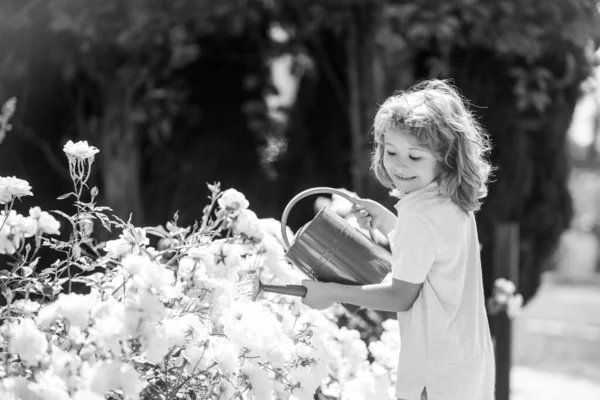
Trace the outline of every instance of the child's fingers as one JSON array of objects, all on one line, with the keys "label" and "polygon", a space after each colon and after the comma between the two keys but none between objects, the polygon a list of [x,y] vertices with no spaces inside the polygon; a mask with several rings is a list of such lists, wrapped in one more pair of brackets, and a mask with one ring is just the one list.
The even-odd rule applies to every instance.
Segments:
[{"label": "child's fingers", "polygon": [[364,215],[368,215],[368,211],[362,207],[354,205],[353,205],[351,209],[351,213],[355,215],[358,219],[358,217]]},{"label": "child's fingers", "polygon": [[357,218],[357,220],[359,227],[361,227],[363,229],[368,229],[371,223],[372,219],[373,218],[369,215]]},{"label": "child's fingers", "polygon": [[356,204],[353,204],[351,208],[351,212],[357,212],[363,209],[364,208]]},{"label": "child's fingers", "polygon": [[371,216],[368,212],[367,210],[362,210],[358,212],[359,218],[371,218]]}]

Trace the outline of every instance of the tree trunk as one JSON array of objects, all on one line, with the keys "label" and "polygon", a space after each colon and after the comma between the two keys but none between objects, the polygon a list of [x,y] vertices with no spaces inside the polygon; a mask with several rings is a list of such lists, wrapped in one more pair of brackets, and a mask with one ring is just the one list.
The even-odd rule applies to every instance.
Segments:
[{"label": "tree trunk", "polygon": [[389,206],[392,204],[386,189],[381,186],[370,172],[370,163],[372,148],[369,137],[374,117],[378,107],[386,98],[386,88],[387,76],[384,59],[384,50],[377,40],[379,30],[382,26],[383,6],[377,2],[355,6],[349,26],[349,32],[347,40],[348,56],[348,71],[350,95],[350,116],[352,123],[352,174],[353,190],[357,191],[359,195],[373,199]]},{"label": "tree trunk", "polygon": [[132,213],[131,221],[134,225],[143,221],[144,216],[141,192],[141,153],[139,132],[129,118],[131,106],[131,97],[123,90],[116,90],[114,95],[109,96],[105,106],[100,137],[100,152],[102,187],[101,193],[104,199],[104,203],[113,209],[114,214],[127,222]]},{"label": "tree trunk", "polygon": [[360,78],[359,55],[358,24],[355,19],[353,14],[349,12],[350,17],[348,22],[348,35],[346,39],[347,63],[348,106],[350,132],[351,154],[350,174],[351,178],[352,190],[356,192],[360,195],[364,195],[366,189],[364,176],[368,165],[368,160],[364,161],[368,153],[368,143],[364,128],[363,115],[361,107],[361,100],[362,90]]}]

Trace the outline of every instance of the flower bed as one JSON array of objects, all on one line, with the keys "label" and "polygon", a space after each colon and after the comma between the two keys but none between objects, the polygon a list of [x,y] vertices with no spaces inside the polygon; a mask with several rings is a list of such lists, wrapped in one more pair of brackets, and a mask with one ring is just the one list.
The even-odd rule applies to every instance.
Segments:
[{"label": "flower bed", "polygon": [[[277,220],[257,218],[243,194],[232,188],[222,192],[218,184],[209,185],[212,194],[201,221],[188,228],[177,225],[177,215],[163,227],[138,228],[112,214],[109,208],[96,205],[97,189],[86,186],[97,149],[84,142],[68,142],[65,147],[74,190],[60,198],[74,200],[74,214],[55,211],[53,215],[34,206],[26,217],[14,209],[16,199],[33,194],[28,183],[17,178],[0,178],[0,204],[5,204],[0,216],[0,256],[9,260],[10,271],[0,271],[0,287],[7,304],[1,308],[0,397],[4,399],[237,399],[272,399],[355,398],[387,398],[391,389],[395,367],[392,355],[398,350],[399,335],[394,320],[387,323],[389,334],[371,345],[376,363],[367,361],[368,351],[358,332],[336,325],[336,316],[343,308],[325,314],[305,307],[297,298],[266,293],[254,300],[239,283],[246,274],[259,274],[261,281],[272,284],[297,283],[304,277],[285,260]],[[98,244],[92,236],[96,224],[120,233],[118,238]],[[43,246],[53,249],[58,258],[48,261],[36,255]],[[67,229],[70,239],[62,241],[55,236]],[[75,283],[87,288],[76,293],[72,290]],[[149,236],[156,236],[157,246],[151,247]]]}]

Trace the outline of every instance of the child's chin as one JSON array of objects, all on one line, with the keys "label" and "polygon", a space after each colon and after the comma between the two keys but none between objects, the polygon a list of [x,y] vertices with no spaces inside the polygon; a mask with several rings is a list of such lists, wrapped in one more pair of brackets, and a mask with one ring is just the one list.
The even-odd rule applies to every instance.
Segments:
[{"label": "child's chin", "polygon": [[396,184],[399,189],[405,191],[411,190],[410,191],[418,190],[419,186],[420,186],[419,182],[417,178],[413,178],[415,179],[407,180],[397,180]]}]

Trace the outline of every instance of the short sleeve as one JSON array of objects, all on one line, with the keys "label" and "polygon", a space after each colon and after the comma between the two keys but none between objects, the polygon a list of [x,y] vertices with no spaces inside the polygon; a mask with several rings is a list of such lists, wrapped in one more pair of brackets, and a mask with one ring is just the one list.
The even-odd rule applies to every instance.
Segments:
[{"label": "short sleeve", "polygon": [[406,214],[400,219],[393,235],[390,235],[393,242],[391,246],[392,250],[392,276],[396,279],[412,283],[420,283],[424,282],[435,261],[436,247],[436,240],[434,232],[430,222],[422,216],[417,214]]}]

